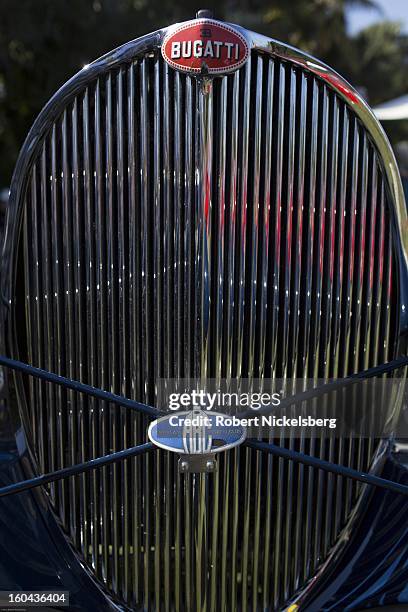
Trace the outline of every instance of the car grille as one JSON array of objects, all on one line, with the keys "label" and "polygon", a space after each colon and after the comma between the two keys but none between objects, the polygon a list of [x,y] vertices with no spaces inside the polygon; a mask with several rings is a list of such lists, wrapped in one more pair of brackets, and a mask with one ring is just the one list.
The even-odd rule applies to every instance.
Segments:
[{"label": "car grille", "polygon": [[[24,223],[24,261],[28,358],[32,364],[153,405],[158,377],[244,378],[339,377],[391,359],[395,352],[396,290],[390,217],[381,163],[362,123],[325,82],[293,64],[253,50],[251,61],[236,73],[213,80],[205,102],[198,80],[171,70],[156,50],[116,67],[83,86],[48,131],[33,165],[27,190]],[[83,561],[114,598],[134,609],[169,610],[277,610],[311,578],[337,541],[361,493],[361,485],[242,447],[219,455],[219,468],[216,474],[179,474],[175,455],[159,451],[50,486],[49,494],[56,513]],[[38,381],[30,381],[28,404],[39,471],[49,471],[146,441],[147,417]],[[369,468],[377,448],[373,440],[333,440],[321,446],[315,439],[280,440],[281,444],[362,470]]]}]

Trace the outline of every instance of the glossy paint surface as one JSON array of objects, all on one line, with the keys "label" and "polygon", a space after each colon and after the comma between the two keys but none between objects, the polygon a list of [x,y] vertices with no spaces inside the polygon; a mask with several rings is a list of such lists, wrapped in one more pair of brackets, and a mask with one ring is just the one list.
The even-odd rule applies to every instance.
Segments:
[{"label": "glossy paint surface", "polygon": [[[20,493],[14,496],[0,499],[0,589],[5,591],[16,590],[66,590],[70,592],[70,610],[77,611],[90,610],[117,610],[118,608],[109,601],[96,585],[79,561],[77,556],[68,543],[51,512],[48,504],[38,491]],[[3,399],[0,408],[0,415],[2,428],[0,439],[0,486],[4,486],[24,479],[30,471],[30,462],[25,445],[24,434],[21,429],[14,433],[7,405]]]}]

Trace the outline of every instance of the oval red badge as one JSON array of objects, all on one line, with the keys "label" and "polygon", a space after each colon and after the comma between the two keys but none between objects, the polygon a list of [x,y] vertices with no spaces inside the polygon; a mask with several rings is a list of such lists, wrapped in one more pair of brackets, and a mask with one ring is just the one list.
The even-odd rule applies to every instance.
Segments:
[{"label": "oval red badge", "polygon": [[211,74],[227,73],[236,70],[246,62],[249,56],[249,46],[244,36],[232,26],[210,19],[198,19],[181,24],[167,34],[162,45],[162,54],[167,63],[174,68],[185,72],[194,73],[204,72]]}]

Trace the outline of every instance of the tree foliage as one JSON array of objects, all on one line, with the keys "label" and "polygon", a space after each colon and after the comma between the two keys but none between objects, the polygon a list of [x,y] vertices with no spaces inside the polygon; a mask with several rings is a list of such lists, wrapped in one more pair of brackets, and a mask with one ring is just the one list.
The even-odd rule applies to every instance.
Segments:
[{"label": "tree foliage", "polygon": [[[0,7],[0,186],[8,186],[19,149],[32,122],[44,104],[54,91],[85,64],[111,49],[133,38],[171,23],[194,17],[194,10],[187,0],[60,0],[2,0]],[[406,75],[408,56],[408,41],[397,24],[384,22],[367,29],[352,39],[347,33],[346,10],[351,0],[245,0],[239,3],[234,0],[223,0],[211,3],[218,17],[241,24],[308,51],[331,65],[355,84],[364,88],[372,104],[406,93]],[[359,0],[359,4],[373,5],[370,0]]]}]

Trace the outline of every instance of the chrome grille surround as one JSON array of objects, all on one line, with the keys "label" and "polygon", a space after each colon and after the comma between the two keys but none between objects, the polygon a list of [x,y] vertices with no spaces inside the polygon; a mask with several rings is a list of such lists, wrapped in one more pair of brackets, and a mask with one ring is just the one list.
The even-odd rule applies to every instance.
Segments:
[{"label": "chrome grille surround", "polygon": [[[165,30],[121,48],[74,77],[35,124],[14,181],[6,247],[19,230],[23,210],[25,282],[29,362],[153,404],[157,376],[245,377],[340,376],[393,357],[398,323],[397,284],[400,271],[392,262],[396,254],[406,263],[405,215],[390,153],[377,124],[356,94],[322,64],[279,44],[253,34],[252,61],[235,74],[203,83],[167,68],[157,51]],[[173,457],[162,451],[50,487],[51,504],[79,554],[112,596],[137,609],[277,609],[303,587],[330,553],[363,491],[352,483],[239,448],[223,456],[216,475],[179,475]],[[28,402],[33,447],[41,472],[144,441],[148,420],[43,383],[31,383]],[[300,440],[295,448],[366,470],[376,454],[371,443],[334,442],[324,449],[314,440]],[[362,338],[367,341],[361,353],[350,350]],[[314,531],[307,517],[315,516]]]}]

